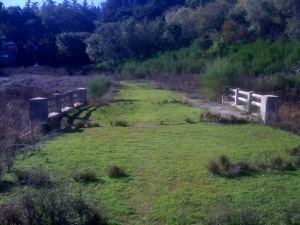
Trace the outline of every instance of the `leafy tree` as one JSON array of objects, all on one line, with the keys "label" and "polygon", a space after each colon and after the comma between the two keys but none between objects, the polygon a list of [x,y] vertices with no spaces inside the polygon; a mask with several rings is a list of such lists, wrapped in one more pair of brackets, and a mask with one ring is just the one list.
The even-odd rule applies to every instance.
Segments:
[{"label": "leafy tree", "polygon": [[86,48],[85,40],[89,37],[90,33],[76,33],[73,32],[69,33],[63,33],[56,36],[56,43],[62,62],[67,63],[85,64],[85,63],[89,62],[88,56],[85,52]]},{"label": "leafy tree", "polygon": [[226,21],[225,21],[222,27],[222,33],[225,43],[229,44],[245,38],[247,33],[247,32],[246,28],[243,27],[238,24],[232,20],[228,20]]}]

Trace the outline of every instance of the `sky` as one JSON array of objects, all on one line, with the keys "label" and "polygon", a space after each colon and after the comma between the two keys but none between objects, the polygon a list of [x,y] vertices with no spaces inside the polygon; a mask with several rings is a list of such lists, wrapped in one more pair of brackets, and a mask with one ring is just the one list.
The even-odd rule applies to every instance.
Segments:
[{"label": "sky", "polygon": [[[0,0],[0,2],[5,3],[3,4],[7,7],[8,6],[14,6],[18,5],[22,7],[23,7],[26,1],[27,0]],[[103,0],[94,0],[95,5],[97,5],[99,3],[103,2]],[[40,4],[44,1],[40,0],[32,0],[32,2],[40,2]],[[58,3],[64,1],[62,0],[53,0]],[[79,4],[80,3],[84,0],[78,0]],[[88,2],[90,2],[93,0],[88,0]]]}]

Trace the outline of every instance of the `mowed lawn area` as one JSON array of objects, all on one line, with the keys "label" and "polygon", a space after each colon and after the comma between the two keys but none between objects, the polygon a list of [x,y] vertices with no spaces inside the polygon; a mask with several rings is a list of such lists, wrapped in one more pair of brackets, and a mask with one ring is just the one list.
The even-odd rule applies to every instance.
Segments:
[{"label": "mowed lawn area", "polygon": [[[198,121],[202,110],[191,106],[181,101],[180,94],[166,90],[157,89],[149,83],[137,83],[123,82],[120,91],[116,94],[115,101],[110,105],[97,108],[93,107],[83,109],[76,113],[77,118],[89,118],[100,123],[101,127],[91,128],[84,128],[77,132],[63,134],[53,138],[42,145],[41,149],[37,151],[31,151],[18,156],[15,163],[15,169],[47,168],[57,188],[77,192],[82,192],[85,198],[104,206],[110,224],[127,225],[152,225],[201,224],[201,220],[212,207],[221,202],[228,202],[252,208],[264,214],[269,224],[277,224],[279,215],[282,211],[296,199],[300,197],[300,169],[290,172],[267,171],[239,178],[231,179],[223,177],[214,177],[208,172],[206,167],[210,161],[221,155],[227,155],[232,161],[243,160],[249,161],[262,160],[270,160],[277,156],[289,159],[286,149],[296,146],[300,144],[300,137],[290,133],[257,124],[231,125],[209,124]],[[92,170],[97,172],[98,180],[87,183],[76,182],[72,177],[77,170]],[[108,178],[107,173],[107,168],[112,165],[117,165],[126,171],[127,176],[120,178]],[[26,187],[14,187],[8,191],[0,194],[0,201],[4,201],[22,191]],[[111,126],[116,121],[125,121],[129,123],[129,127]],[[187,117],[198,123],[191,124],[186,122]]]}]

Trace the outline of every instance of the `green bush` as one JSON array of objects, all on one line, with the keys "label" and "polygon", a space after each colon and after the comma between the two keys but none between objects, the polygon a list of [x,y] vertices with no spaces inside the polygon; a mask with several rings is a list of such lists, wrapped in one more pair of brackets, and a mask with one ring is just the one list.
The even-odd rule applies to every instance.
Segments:
[{"label": "green bush", "polygon": [[236,65],[229,60],[225,58],[220,58],[213,61],[213,62],[209,64],[203,74],[202,81],[202,85],[211,95],[219,97],[221,96],[223,87],[229,85],[231,85],[234,81],[237,75],[237,70]]},{"label": "green bush", "polygon": [[159,53],[155,56],[147,60],[139,62],[140,61],[128,61],[124,63],[121,67],[121,73],[125,76],[133,76],[137,78],[145,78],[149,77],[152,78],[158,75],[171,74],[190,74],[202,72],[205,66],[205,61],[201,57],[202,52],[197,45],[191,45],[190,47],[172,51],[168,51]]},{"label": "green bush", "polygon": [[111,85],[111,82],[103,77],[101,76],[95,76],[95,77],[88,81],[88,94],[93,98],[101,98],[108,90]]},{"label": "green bush", "polygon": [[107,172],[109,177],[112,178],[117,178],[124,177],[126,175],[124,170],[117,166],[111,166],[109,167]]},{"label": "green bush", "polygon": [[259,40],[253,43],[241,44],[237,44],[227,47],[227,51],[224,53],[219,53],[226,56],[233,61],[237,62],[239,66],[239,72],[242,73],[254,74],[271,73],[280,72],[289,69],[297,64],[299,60],[300,56],[300,42],[291,42],[280,40],[273,42],[266,40]]},{"label": "green bush", "polygon": [[87,169],[83,171],[78,171],[73,174],[73,179],[77,182],[87,182],[85,183],[90,182],[97,181],[97,175],[94,171]]}]

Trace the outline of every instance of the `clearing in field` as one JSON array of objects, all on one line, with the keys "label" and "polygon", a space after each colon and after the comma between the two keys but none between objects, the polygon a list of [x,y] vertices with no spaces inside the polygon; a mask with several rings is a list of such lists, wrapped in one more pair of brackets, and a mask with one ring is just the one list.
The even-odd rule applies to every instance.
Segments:
[{"label": "clearing in field", "polygon": [[[151,84],[139,83],[123,83],[120,91],[111,105],[97,108],[86,108],[76,112],[76,118],[89,118],[100,123],[101,127],[91,128],[85,128],[77,132],[63,134],[45,143],[39,151],[29,152],[19,156],[16,161],[15,169],[47,168],[57,187],[75,191],[80,190],[86,198],[104,205],[110,224],[127,224],[143,225],[166,224],[172,225],[181,224],[200,224],[201,219],[211,207],[220,202],[229,202],[248,206],[262,212],[269,224],[276,224],[278,213],[300,196],[300,170],[289,172],[276,172],[269,171],[235,179],[230,179],[223,177],[214,177],[208,172],[206,167],[209,161],[221,155],[226,155],[234,161],[241,160],[253,161],[258,160],[270,160],[276,156],[289,157],[285,150],[300,144],[300,137],[289,133],[258,124],[233,125],[210,124],[198,122],[202,110],[190,106],[181,100],[180,94],[166,90],[156,89]],[[91,170],[96,172],[98,179],[91,182],[77,182],[72,178],[75,171]],[[125,170],[126,175],[121,178],[111,178],[107,176],[107,168],[112,165],[116,165]],[[0,195],[2,201],[19,193],[23,187],[16,187]]]}]

